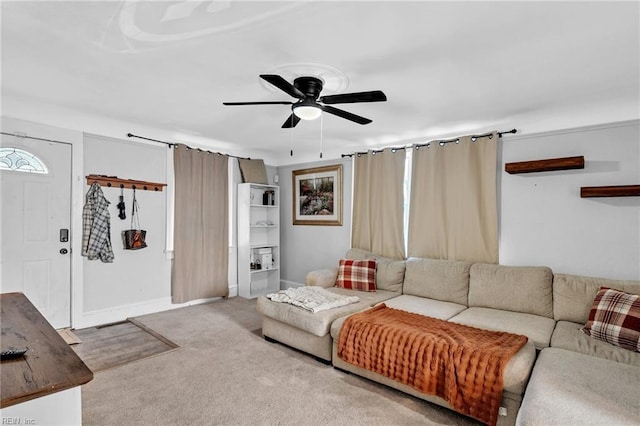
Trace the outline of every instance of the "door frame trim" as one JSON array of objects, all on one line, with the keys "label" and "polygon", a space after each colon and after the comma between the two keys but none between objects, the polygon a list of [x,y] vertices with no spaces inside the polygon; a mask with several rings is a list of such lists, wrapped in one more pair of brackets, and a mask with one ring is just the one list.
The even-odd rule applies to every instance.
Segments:
[{"label": "door frame trim", "polygon": [[84,195],[85,183],[83,179],[84,173],[83,149],[84,139],[84,132],[77,132],[79,136],[79,141],[72,144],[71,174],[72,178],[71,187],[71,258],[72,262],[71,279],[71,327],[76,329],[78,324],[82,322],[83,312],[83,279],[82,238],[83,229],[82,218],[82,213],[84,205]]}]

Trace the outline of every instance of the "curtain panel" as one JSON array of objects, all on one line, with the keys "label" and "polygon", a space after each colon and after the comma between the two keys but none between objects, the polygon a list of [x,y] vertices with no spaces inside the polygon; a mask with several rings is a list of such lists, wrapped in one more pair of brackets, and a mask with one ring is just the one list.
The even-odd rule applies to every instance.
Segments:
[{"label": "curtain panel", "polygon": [[172,277],[172,303],[182,303],[197,299],[228,296],[228,221],[228,156],[191,149],[183,145],[177,145],[174,152],[175,196],[174,229],[174,255]]},{"label": "curtain panel", "polygon": [[476,262],[498,263],[497,198],[496,180],[497,158],[497,133],[493,132],[491,138],[483,137],[473,142],[470,136],[460,138],[459,143],[448,143],[441,147],[437,142],[413,150],[411,191],[408,235],[408,256]]},{"label": "curtain panel", "polygon": [[381,152],[363,154],[354,156],[354,180],[352,238],[352,247],[369,251],[382,256],[397,259],[405,259],[403,227],[404,205],[403,196],[404,174],[406,153],[404,149],[396,150],[386,149]]}]

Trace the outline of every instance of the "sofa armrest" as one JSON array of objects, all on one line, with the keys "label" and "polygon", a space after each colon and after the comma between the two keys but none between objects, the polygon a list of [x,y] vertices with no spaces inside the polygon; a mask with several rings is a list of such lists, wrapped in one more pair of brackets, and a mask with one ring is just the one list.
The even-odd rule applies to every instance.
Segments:
[{"label": "sofa armrest", "polygon": [[332,269],[323,269],[310,272],[306,275],[305,282],[305,286],[317,286],[325,288],[334,287],[337,277],[338,269],[334,268]]}]

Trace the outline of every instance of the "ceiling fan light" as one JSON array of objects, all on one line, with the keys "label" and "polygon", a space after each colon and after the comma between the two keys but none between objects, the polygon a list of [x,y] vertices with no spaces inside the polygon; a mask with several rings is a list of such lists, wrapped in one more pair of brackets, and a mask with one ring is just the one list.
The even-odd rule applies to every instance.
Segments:
[{"label": "ceiling fan light", "polygon": [[301,119],[306,120],[313,120],[318,118],[321,114],[321,109],[316,106],[305,105],[301,105],[293,108],[294,114]]}]

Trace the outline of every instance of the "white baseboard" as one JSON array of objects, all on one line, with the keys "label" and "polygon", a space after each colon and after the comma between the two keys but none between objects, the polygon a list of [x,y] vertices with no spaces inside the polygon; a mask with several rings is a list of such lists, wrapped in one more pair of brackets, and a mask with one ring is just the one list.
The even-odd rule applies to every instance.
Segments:
[{"label": "white baseboard", "polygon": [[233,297],[238,296],[238,288],[237,284],[229,287],[229,297]]},{"label": "white baseboard", "polygon": [[[84,312],[79,321],[75,321],[73,325],[73,329],[79,329],[117,322],[126,320],[128,318],[180,308],[206,303],[220,298],[211,298],[195,300],[180,304],[175,304],[171,303],[171,297],[166,297],[138,303]],[[235,297],[238,293],[237,285],[229,286],[229,297]]]},{"label": "white baseboard", "polygon": [[290,281],[284,280],[280,280],[280,288],[282,289],[295,288],[300,287],[304,287],[305,285],[306,284]]}]

